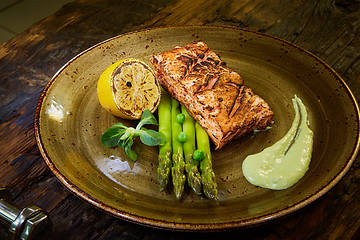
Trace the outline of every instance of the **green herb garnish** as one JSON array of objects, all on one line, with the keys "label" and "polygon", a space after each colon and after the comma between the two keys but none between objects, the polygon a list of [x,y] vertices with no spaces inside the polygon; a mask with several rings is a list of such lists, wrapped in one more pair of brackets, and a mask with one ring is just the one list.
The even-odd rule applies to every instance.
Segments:
[{"label": "green herb garnish", "polygon": [[128,127],[121,123],[117,123],[108,128],[101,137],[101,143],[108,147],[113,147],[120,146],[124,148],[126,154],[131,160],[136,161],[137,159],[137,153],[133,150],[131,148],[134,142],[133,139],[138,136],[139,136],[142,143],[146,145],[151,146],[163,145],[166,141],[164,135],[154,130],[144,128],[143,126],[149,124],[154,125],[158,125],[157,121],[153,114],[149,110],[145,110],[136,128]]}]

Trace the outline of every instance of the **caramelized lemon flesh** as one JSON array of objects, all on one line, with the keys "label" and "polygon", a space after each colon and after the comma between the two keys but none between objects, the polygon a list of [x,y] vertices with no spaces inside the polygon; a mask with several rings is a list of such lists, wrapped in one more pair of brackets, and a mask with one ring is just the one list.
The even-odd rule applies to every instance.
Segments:
[{"label": "caramelized lemon flesh", "polygon": [[100,76],[97,87],[97,92],[100,103],[105,110],[116,116],[127,119],[140,119],[144,110],[148,109],[152,112],[154,112],[159,104],[161,92],[160,91],[160,86],[151,68],[143,61],[136,59],[126,59],[115,63],[108,67]]}]

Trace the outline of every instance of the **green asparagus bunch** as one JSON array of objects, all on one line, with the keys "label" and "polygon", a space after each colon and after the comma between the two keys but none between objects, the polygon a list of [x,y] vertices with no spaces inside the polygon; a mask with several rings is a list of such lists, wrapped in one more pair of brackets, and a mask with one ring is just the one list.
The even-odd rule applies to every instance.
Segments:
[{"label": "green asparagus bunch", "polygon": [[171,101],[171,118],[172,136],[172,140],[173,154],[172,155],[173,165],[171,170],[172,174],[172,180],[174,188],[176,198],[179,199],[182,197],[183,189],[184,191],[185,176],[184,172],[185,164],[183,150],[183,144],[179,141],[178,136],[182,131],[181,123],[178,122],[176,118],[180,111],[180,105],[178,101],[172,98]]},{"label": "green asparagus bunch", "polygon": [[164,191],[168,184],[171,168],[172,181],[176,198],[180,199],[182,196],[186,179],[190,187],[195,193],[200,195],[203,191],[207,198],[218,199],[217,190],[217,186],[214,172],[212,168],[212,163],[209,138],[207,134],[197,122],[196,124],[194,120],[189,114],[185,107],[181,106],[178,101],[170,97],[166,91],[162,90],[162,97],[158,108],[159,126],[159,133],[165,135],[166,143],[159,146],[159,164],[157,169],[158,177],[158,181],[160,185],[160,190]]},{"label": "green asparagus bunch", "polygon": [[159,131],[159,133],[163,134],[166,140],[165,144],[159,146],[159,155],[158,159],[159,163],[157,170],[158,181],[160,186],[160,191],[164,191],[167,187],[170,174],[170,170],[172,165],[171,155],[172,157],[172,143],[171,108],[171,98],[166,91],[162,89],[161,95],[161,100],[158,107]]},{"label": "green asparagus bunch", "polygon": [[196,149],[195,125],[195,122],[189,114],[187,110],[184,106],[181,106],[181,111],[185,118],[183,124],[183,132],[186,134],[187,138],[186,142],[184,142],[183,146],[185,158],[185,163],[186,161],[185,168],[186,170],[188,183],[191,188],[196,194],[200,195],[202,192],[201,178],[200,174],[198,170],[199,161],[195,161],[193,158],[193,154]]},{"label": "green asparagus bunch", "polygon": [[196,122],[195,126],[196,132],[197,147],[198,149],[203,151],[204,153],[204,158],[200,163],[201,176],[203,187],[203,191],[205,195],[209,198],[217,200],[218,199],[217,182],[216,184],[215,174],[212,168],[212,162],[210,148],[209,138],[205,130]]}]

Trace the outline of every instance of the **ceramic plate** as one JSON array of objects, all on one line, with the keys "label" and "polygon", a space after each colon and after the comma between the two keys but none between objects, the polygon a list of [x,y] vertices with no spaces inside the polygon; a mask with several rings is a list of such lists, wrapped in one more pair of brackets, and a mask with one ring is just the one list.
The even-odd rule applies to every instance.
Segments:
[{"label": "ceramic plate", "polygon": [[[197,26],[159,28],[124,34],[102,42],[79,54],[58,71],[46,87],[39,101],[35,118],[36,137],[39,148],[48,166],[61,182],[76,195],[102,210],[129,221],[160,228],[184,230],[216,230],[247,226],[265,222],[290,213],[306,205],[320,197],[335,185],[344,175],[350,167],[358,151],[359,145],[359,110],[351,92],[339,75],[320,59],[308,52],[288,42],[263,34],[230,27]],[[132,57],[141,59],[149,63],[150,56],[197,40],[202,40],[225,60],[229,67],[240,73],[247,85],[268,102],[275,114],[275,123],[270,130],[253,135],[249,135],[233,141],[218,152],[213,150],[213,166],[217,179],[220,201],[209,200],[194,194],[187,188],[181,201],[177,201],[172,191],[160,193],[156,179],[157,157],[157,148],[136,143],[134,149],[140,155],[136,163],[129,161],[121,148],[110,149],[103,146],[100,142],[101,134],[112,124],[120,121],[128,125],[135,125],[136,122],[119,119],[104,111],[99,104],[96,91],[98,77],[109,65],[121,59]],[[308,172],[297,184],[287,190],[275,191],[256,187],[247,182],[243,176],[241,166],[245,157],[273,144],[285,134],[290,127],[294,114],[291,101],[295,94],[302,99],[308,110],[310,126],[314,133],[314,140],[312,160]]]}]

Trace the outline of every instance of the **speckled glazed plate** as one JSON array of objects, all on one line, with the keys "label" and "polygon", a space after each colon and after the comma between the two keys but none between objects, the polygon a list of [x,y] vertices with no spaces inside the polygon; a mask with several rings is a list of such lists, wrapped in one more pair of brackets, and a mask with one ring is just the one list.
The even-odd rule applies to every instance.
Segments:
[{"label": "speckled glazed plate", "polygon": [[[79,54],[58,71],[46,87],[39,101],[35,117],[36,139],[43,157],[51,170],[63,184],[75,194],[95,206],[113,215],[129,221],[155,227],[182,230],[217,230],[254,225],[274,219],[292,212],[314,201],[334,186],[344,175],[350,167],[358,151],[359,145],[359,109],[351,92],[339,75],[321,60],[310,53],[285,41],[267,35],[230,27],[193,26],[159,28],[124,34],[102,42]],[[157,157],[157,148],[136,143],[134,149],[140,154],[137,162],[130,162],[121,148],[109,149],[100,144],[100,136],[110,126],[119,120],[130,126],[137,123],[114,117],[102,109],[97,99],[96,88],[98,77],[109,65],[121,59],[132,57],[141,59],[149,63],[150,56],[197,40],[205,41],[211,49],[219,54],[229,67],[240,73],[246,84],[267,101],[275,113],[275,123],[270,130],[235,140],[219,151],[213,151],[213,167],[217,178],[220,201],[209,200],[186,189],[183,200],[177,201],[172,191],[160,193],[156,179]],[[241,166],[246,156],[260,151],[280,139],[289,129],[294,116],[291,100],[295,94],[301,98],[308,109],[310,126],[314,132],[313,156],[308,172],[297,184],[286,190],[274,191],[253,186],[243,177]]]}]

